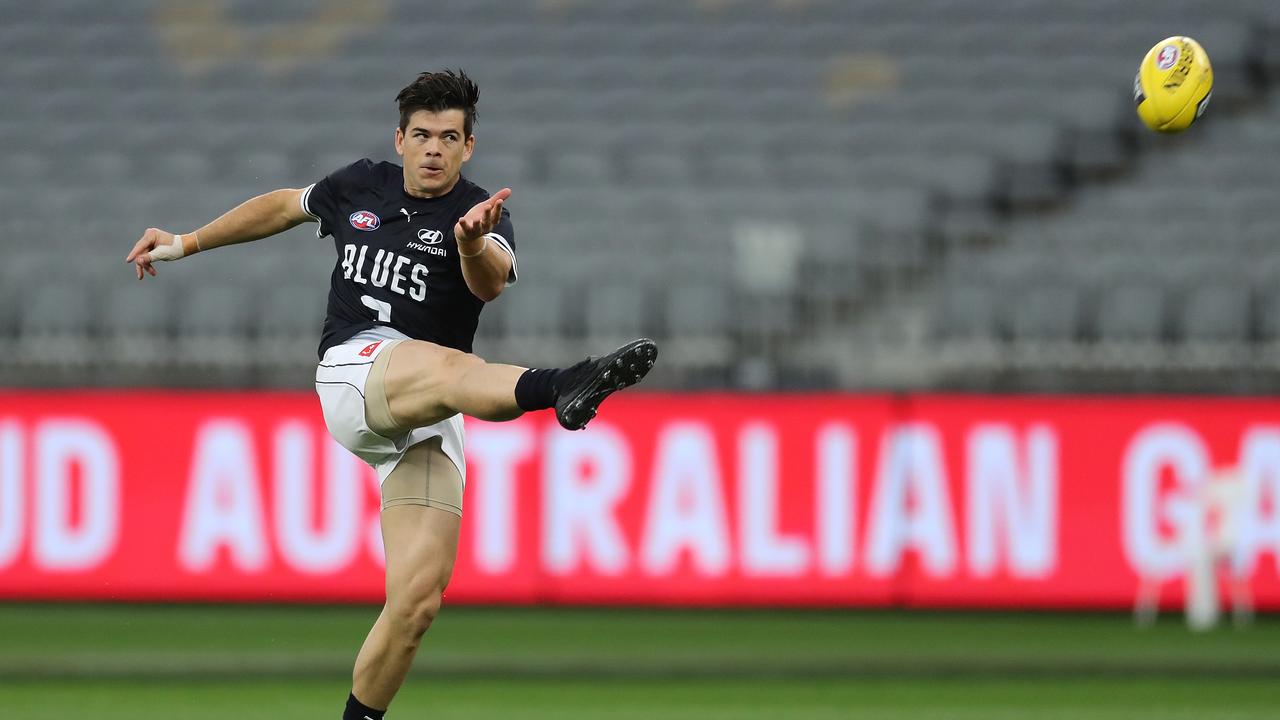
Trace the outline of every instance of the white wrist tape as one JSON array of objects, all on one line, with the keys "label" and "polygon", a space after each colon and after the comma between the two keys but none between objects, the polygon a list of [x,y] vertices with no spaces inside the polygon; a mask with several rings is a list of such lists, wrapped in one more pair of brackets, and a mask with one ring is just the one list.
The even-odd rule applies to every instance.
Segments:
[{"label": "white wrist tape", "polygon": [[170,261],[182,258],[185,254],[182,241],[182,235],[175,235],[172,243],[165,245],[158,245],[149,253],[149,257],[152,262],[161,261]]},{"label": "white wrist tape", "polygon": [[461,258],[472,258],[477,257],[484,253],[488,249],[489,239],[487,234],[483,236],[484,242],[481,249],[474,253],[470,254],[466,254],[462,253],[460,247],[458,253]]}]

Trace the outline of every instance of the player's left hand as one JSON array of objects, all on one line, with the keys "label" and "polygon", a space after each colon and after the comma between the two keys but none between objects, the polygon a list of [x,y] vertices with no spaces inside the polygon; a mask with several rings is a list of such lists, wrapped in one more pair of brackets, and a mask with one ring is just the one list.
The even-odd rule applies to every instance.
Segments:
[{"label": "player's left hand", "polygon": [[472,208],[455,224],[454,233],[455,239],[459,242],[471,242],[479,239],[493,230],[501,219],[503,202],[511,196],[512,192],[510,188],[503,188],[486,200],[479,203]]}]

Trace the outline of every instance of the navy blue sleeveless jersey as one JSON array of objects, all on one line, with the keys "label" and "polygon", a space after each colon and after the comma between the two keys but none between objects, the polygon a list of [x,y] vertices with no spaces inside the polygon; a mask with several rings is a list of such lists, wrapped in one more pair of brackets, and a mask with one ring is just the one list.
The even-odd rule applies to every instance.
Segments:
[{"label": "navy blue sleeveless jersey", "polygon": [[[319,355],[362,331],[378,325],[389,326],[411,337],[470,353],[483,302],[470,291],[463,277],[453,232],[454,225],[469,209],[490,196],[486,191],[462,177],[450,192],[437,198],[416,198],[405,192],[401,165],[364,159],[340,169],[304,190],[301,200],[303,210],[319,222],[317,237],[332,235],[339,260],[333,272]],[[511,255],[512,268],[507,284],[516,282],[513,226],[505,207],[500,221],[489,237],[494,250]]]}]

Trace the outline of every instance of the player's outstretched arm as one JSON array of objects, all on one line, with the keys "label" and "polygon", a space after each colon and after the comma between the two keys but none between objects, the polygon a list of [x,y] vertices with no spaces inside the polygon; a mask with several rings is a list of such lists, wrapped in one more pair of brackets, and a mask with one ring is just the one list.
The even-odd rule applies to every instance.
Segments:
[{"label": "player's outstretched arm", "polygon": [[485,302],[492,301],[502,292],[511,269],[512,258],[489,241],[486,235],[494,230],[501,219],[503,203],[511,196],[510,188],[503,188],[488,199],[475,205],[455,224],[454,233],[464,278],[471,292]]},{"label": "player's outstretched arm", "polygon": [[154,262],[176,260],[189,255],[217,247],[256,240],[282,232],[311,219],[303,210],[300,201],[302,189],[280,189],[252,198],[195,231],[180,236],[157,228],[148,228],[124,260],[135,265],[136,276],[141,280],[145,274],[156,275]]}]

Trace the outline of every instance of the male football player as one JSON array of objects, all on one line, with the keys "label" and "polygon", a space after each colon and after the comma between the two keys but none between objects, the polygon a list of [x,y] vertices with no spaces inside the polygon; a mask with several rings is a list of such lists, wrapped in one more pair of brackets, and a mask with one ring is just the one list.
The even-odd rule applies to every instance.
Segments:
[{"label": "male football player", "polygon": [[559,424],[572,431],[584,427],[608,394],[638,382],[653,365],[658,350],[650,339],[637,339],[607,355],[589,358],[567,369],[531,369],[487,362],[470,352],[481,309],[517,280],[515,237],[505,202],[512,192],[506,187],[491,195],[461,176],[462,165],[472,157],[478,88],[463,72],[425,72],[398,94],[399,122],[393,141],[404,165],[360,160],[303,189],[279,189],[246,201],[198,230],[179,235],[149,228],[127,256],[139,279],[156,274],[155,263],[274,235],[308,221],[318,222],[317,237],[332,235],[337,252],[315,380],[327,428],[336,440],[377,470],[382,489],[381,522],[386,554],[386,603],[357,657],[344,720],[381,720],[407,673],[422,638],[438,612],[457,552],[465,469],[462,414],[489,421],[512,420],[527,411],[554,408]]}]

